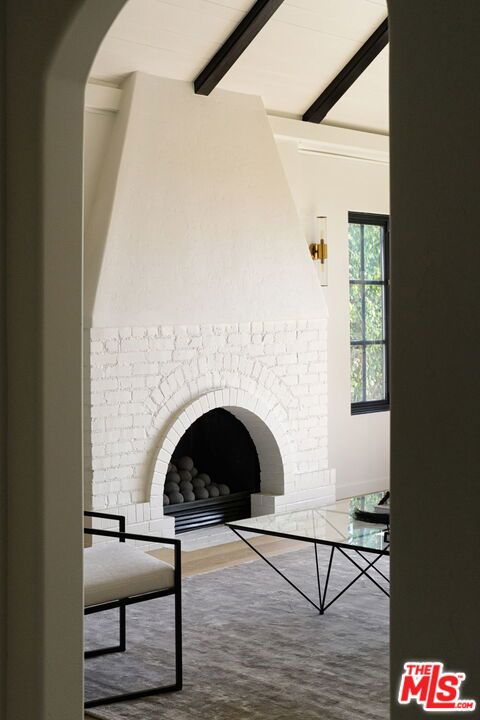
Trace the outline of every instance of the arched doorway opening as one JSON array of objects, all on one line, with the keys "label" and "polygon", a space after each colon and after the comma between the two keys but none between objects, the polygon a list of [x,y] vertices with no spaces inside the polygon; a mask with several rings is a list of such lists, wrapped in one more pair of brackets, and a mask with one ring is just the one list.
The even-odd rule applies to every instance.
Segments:
[{"label": "arched doorway opening", "polygon": [[[9,203],[8,233],[12,238],[7,267],[16,284],[9,289],[9,386],[14,407],[9,407],[9,481],[8,564],[16,570],[8,586],[8,718],[82,717],[81,626],[81,412],[81,192],[83,84],[101,39],[123,4],[122,0],[73,0],[48,7],[17,0],[13,1],[9,43],[17,45],[18,61],[10,63],[9,156],[16,155],[11,187],[18,204]],[[460,96],[464,110],[475,100],[474,52],[470,52],[468,22],[473,29],[478,23],[478,6],[471,2],[459,18],[456,6],[437,14],[437,3],[391,2],[393,37],[405,67],[394,52],[391,57],[405,74],[394,89],[396,128],[406,118],[400,108],[408,108],[406,133],[416,124],[432,131],[432,145],[425,146],[423,133],[396,142],[398,165],[394,172],[394,213],[400,209],[401,186],[418,195],[405,208],[405,226],[393,227],[407,245],[414,220],[438,224],[424,228],[435,240],[435,257],[448,256],[452,235],[463,241],[461,270],[477,267],[464,239],[474,237],[475,229],[468,216],[459,233],[458,212],[447,213],[449,196],[434,196],[438,189],[435,179],[449,175],[451,183],[461,189],[468,174],[462,163],[439,164],[446,135],[460,156],[469,155],[468,139],[453,108],[444,108],[445,87],[436,87],[432,68],[428,92],[418,92],[418,72],[427,52],[449,64],[445,77],[461,77],[470,94]],[[457,631],[451,635],[457,664],[468,645],[461,634],[469,630],[469,597],[457,582],[437,584],[431,567],[429,588],[422,577],[414,578],[402,594],[407,611],[397,625],[405,637],[405,622],[422,622],[417,641],[424,647],[453,604],[459,603]],[[398,356],[394,378],[402,393],[420,365],[421,350],[435,344],[436,311],[431,298],[445,296],[444,277],[431,271],[433,241],[416,247],[415,265],[425,297],[421,348],[412,342],[412,329],[400,298],[395,333],[403,331],[411,347],[411,364]],[[424,467],[420,462],[414,474],[404,473],[398,450],[396,499],[410,515],[412,496],[422,518],[418,526],[423,535],[404,532],[412,547],[397,545],[395,564],[409,578],[412,553],[428,562],[429,538],[440,539],[434,493],[430,495],[421,486]],[[417,405],[412,407],[412,393],[405,392],[405,412],[397,416],[393,437],[413,437],[416,430],[420,439],[419,458],[435,457],[426,452],[424,431],[430,420],[448,425],[444,405],[426,416],[426,399],[435,397],[434,389],[419,386]],[[455,442],[449,437],[439,456],[438,471],[456,478],[458,491],[469,497],[470,473],[464,439]],[[442,546],[453,568],[458,560],[451,555],[460,543],[469,548],[477,525],[463,505],[460,521],[455,522],[457,544],[451,544],[452,514],[448,539],[452,549]],[[417,176],[413,154],[405,152],[405,144],[413,139],[431,169]],[[458,303],[442,303],[442,330],[458,321]],[[433,380],[447,388],[451,379],[451,366],[446,361]],[[422,588],[426,612],[413,607],[416,588]],[[469,566],[460,565],[460,580],[472,582]],[[465,343],[457,338],[453,352],[460,362]],[[462,28],[462,41],[455,42],[451,27]],[[475,282],[456,284],[456,292],[466,292]],[[458,414],[463,409],[460,395],[451,402]],[[471,395],[467,391],[464,407],[466,417],[471,409]],[[394,271],[393,283],[401,263],[410,269],[402,254]],[[473,313],[463,321],[464,331],[476,318]],[[418,106],[426,113],[419,119],[414,114]],[[25,694],[24,677],[29,677],[29,692]],[[463,203],[474,185],[465,188]],[[438,647],[446,651],[444,635]],[[410,32],[414,17],[418,31]],[[413,108],[411,90],[417,88]],[[433,139],[440,145],[436,156]],[[444,224],[450,214],[452,226]],[[429,518],[422,512],[429,505]]]}]

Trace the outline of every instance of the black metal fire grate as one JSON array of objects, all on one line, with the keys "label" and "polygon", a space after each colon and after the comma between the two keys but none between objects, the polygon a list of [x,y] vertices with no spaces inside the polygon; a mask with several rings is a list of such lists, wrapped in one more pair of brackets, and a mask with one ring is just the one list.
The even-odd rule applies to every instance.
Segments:
[{"label": "black metal fire grate", "polygon": [[175,530],[176,534],[203,527],[221,524],[231,521],[247,518],[251,516],[251,494],[248,490],[223,496],[163,507],[165,516],[175,516]]}]

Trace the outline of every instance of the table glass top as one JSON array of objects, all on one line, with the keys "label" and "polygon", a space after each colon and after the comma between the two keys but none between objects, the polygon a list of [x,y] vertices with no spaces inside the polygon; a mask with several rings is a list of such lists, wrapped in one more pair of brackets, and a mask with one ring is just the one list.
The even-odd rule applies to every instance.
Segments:
[{"label": "table glass top", "polygon": [[386,551],[390,545],[384,538],[385,523],[376,524],[368,523],[356,520],[353,516],[354,510],[358,508],[369,510],[383,497],[384,493],[374,493],[369,495],[340,501],[320,508],[259,516],[233,522],[227,523],[230,527],[255,533],[276,535],[310,541],[316,541],[327,544],[338,544],[368,551]]}]

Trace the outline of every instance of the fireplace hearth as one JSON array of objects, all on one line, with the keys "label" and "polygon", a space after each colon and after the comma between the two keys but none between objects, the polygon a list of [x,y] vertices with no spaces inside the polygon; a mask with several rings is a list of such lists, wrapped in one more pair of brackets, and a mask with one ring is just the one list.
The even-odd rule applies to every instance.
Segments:
[{"label": "fireplace hearth", "polygon": [[254,442],[242,422],[225,409],[216,409],[206,413],[192,424],[179,442],[172,456],[165,479],[163,502],[165,515],[175,516],[175,533],[184,532],[191,529],[218,524],[251,516],[250,495],[260,490],[260,466]]}]

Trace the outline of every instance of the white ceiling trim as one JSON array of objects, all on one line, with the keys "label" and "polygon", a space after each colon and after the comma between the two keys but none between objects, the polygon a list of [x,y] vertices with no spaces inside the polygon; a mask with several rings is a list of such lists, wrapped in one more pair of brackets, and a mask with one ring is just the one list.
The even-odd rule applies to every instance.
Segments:
[{"label": "white ceiling trim", "polygon": [[111,87],[111,86],[88,82],[86,86],[85,95],[85,110],[92,112],[117,112],[119,108],[121,96],[122,92],[120,88]]},{"label": "white ceiling trim", "polygon": [[389,138],[384,135],[326,125],[309,123],[294,119],[270,116],[269,121],[274,136],[279,139],[296,140],[299,153],[318,154],[385,164],[389,164]]},{"label": "white ceiling trim", "polygon": [[347,146],[336,145],[325,143],[298,143],[297,150],[303,154],[309,154],[353,160],[378,164],[389,164],[389,157],[388,153],[375,153],[372,151],[364,151],[350,148]]}]

